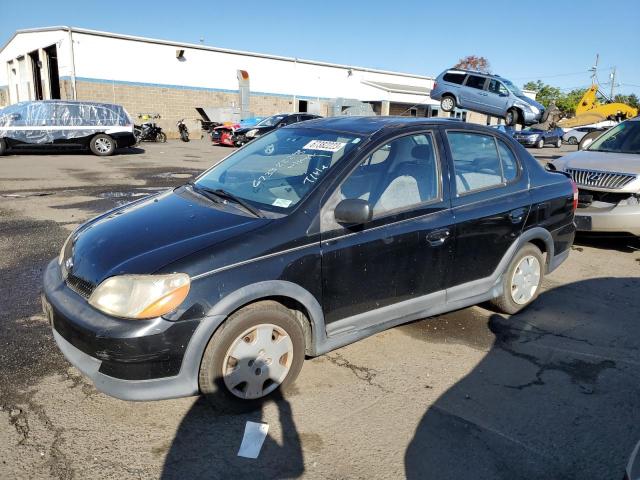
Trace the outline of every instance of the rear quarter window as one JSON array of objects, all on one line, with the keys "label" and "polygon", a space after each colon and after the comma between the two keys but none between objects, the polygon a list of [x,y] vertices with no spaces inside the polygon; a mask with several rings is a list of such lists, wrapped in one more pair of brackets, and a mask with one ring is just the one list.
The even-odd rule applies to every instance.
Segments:
[{"label": "rear quarter window", "polygon": [[463,73],[449,72],[443,76],[443,81],[461,85],[464,81],[466,74]]}]

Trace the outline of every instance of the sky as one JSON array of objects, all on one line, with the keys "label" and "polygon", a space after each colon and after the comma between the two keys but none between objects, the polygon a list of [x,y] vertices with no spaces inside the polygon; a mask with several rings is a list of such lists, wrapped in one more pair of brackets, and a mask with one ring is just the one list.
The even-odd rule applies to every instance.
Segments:
[{"label": "sky", "polygon": [[[640,93],[640,4],[637,0],[597,1],[585,0],[570,2],[540,0],[518,3],[504,0],[482,1],[328,0],[234,1],[156,0],[150,2],[111,0],[107,2],[92,0],[0,0],[0,46],[18,29],[62,25],[193,43],[202,43],[212,46],[433,76],[455,64],[460,57],[473,54],[489,59],[493,71],[521,85],[530,80],[540,80],[566,90],[591,84],[588,69],[593,66],[596,54],[600,55],[598,77],[605,91],[609,93],[611,68],[617,67],[616,93]],[[118,59],[109,59],[116,69]]]}]

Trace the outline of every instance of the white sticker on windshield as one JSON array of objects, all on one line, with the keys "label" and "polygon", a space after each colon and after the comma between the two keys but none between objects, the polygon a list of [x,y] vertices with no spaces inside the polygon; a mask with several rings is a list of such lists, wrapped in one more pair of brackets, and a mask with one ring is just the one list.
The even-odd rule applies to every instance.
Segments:
[{"label": "white sticker on windshield", "polygon": [[303,147],[304,150],[315,150],[332,152],[336,152],[343,148],[347,144],[342,142],[327,141],[319,140],[312,140]]},{"label": "white sticker on windshield", "polygon": [[273,206],[286,208],[290,206],[292,202],[292,201],[287,199],[277,198],[272,204]]}]

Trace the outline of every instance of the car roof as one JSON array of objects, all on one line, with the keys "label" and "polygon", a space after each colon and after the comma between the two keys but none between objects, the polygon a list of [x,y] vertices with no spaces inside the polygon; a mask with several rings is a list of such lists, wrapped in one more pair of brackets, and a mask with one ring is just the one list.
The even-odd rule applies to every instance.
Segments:
[{"label": "car roof", "polygon": [[502,78],[500,75],[491,73],[483,72],[475,70],[472,70],[460,68],[450,68],[443,72],[442,74],[450,73],[450,72],[454,73],[458,73],[473,74],[487,77],[496,78]]},{"label": "car roof", "polygon": [[[398,128],[421,125],[429,126],[440,125],[446,125],[464,129],[487,129],[479,125],[469,124],[456,119],[438,118],[416,117],[384,116],[337,116],[332,117],[312,119],[304,122],[304,128],[308,127],[322,129],[351,133],[359,135],[371,135],[385,128]],[[303,128],[298,125],[293,124],[284,128]]]}]

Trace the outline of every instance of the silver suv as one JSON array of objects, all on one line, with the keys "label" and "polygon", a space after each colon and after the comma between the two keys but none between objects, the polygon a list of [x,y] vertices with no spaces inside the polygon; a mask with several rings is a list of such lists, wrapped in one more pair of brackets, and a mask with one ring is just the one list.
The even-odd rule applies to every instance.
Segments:
[{"label": "silver suv", "polygon": [[459,69],[450,69],[440,74],[437,78],[431,93],[431,98],[440,101],[442,110],[448,112],[453,111],[456,107],[498,117],[504,118],[507,125],[514,126],[519,123],[524,126],[544,122],[546,118],[544,106],[525,95],[518,87],[508,80],[497,75],[486,74],[478,72]]},{"label": "silver suv", "polygon": [[601,135],[591,143],[587,149],[569,154],[553,161],[549,168],[564,171],[571,176],[579,188],[578,207],[575,216],[577,230],[588,231],[613,232],[629,233],[640,236],[640,116],[621,123]]}]

